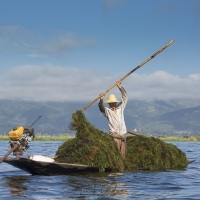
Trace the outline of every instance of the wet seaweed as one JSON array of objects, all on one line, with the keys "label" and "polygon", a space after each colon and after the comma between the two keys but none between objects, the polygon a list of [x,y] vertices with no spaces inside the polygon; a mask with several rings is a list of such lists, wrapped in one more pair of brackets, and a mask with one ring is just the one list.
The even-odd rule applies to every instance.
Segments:
[{"label": "wet seaweed", "polygon": [[110,135],[99,130],[89,123],[82,112],[83,111],[78,111],[72,115],[72,121],[70,125],[70,129],[76,131],[76,137],[63,143],[58,149],[56,153],[56,162],[74,163],[85,164],[91,166],[98,166],[100,171],[104,171],[108,170],[115,171],[123,171],[124,167],[123,161],[120,153],[118,150],[116,145]]},{"label": "wet seaweed", "polygon": [[157,138],[138,135],[137,136],[127,137],[127,156],[125,164],[126,166],[126,170],[137,170],[141,169],[156,170],[177,169],[183,169],[188,165],[188,161],[184,152],[183,152],[174,145],[166,143]]},{"label": "wet seaweed", "polygon": [[125,160],[122,157],[118,149],[116,144],[113,139],[110,135],[96,128],[88,122],[83,112],[81,111],[76,111],[72,116],[70,127],[70,129],[76,131],[76,137],[72,139],[65,141],[57,150],[55,159],[57,162],[70,163],[82,164],[99,167],[99,171],[125,171],[123,170],[133,171],[143,169],[154,170],[177,169],[182,169],[186,167],[188,163],[185,153],[183,152],[175,146],[164,142],[159,139],[152,137],[146,137],[141,135],[131,136],[127,136],[127,156]]}]

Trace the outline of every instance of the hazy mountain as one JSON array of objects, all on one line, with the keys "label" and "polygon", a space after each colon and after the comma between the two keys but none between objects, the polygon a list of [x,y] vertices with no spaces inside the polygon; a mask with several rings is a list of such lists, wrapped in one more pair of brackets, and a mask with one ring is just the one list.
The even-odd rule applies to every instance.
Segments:
[{"label": "hazy mountain", "polygon": [[[125,111],[125,118],[128,131],[129,130],[137,129],[145,133],[161,135],[159,134],[172,134],[178,131],[186,131],[198,134],[200,129],[200,101],[129,101]],[[72,133],[67,129],[70,123],[70,119],[72,115],[76,110],[80,110],[90,102],[38,102],[22,101],[0,100],[0,134],[6,134],[14,127],[20,125],[27,126],[32,124],[39,115],[43,116],[34,126],[35,132],[41,134],[49,134]],[[98,109],[98,102],[96,102],[84,112],[88,120],[96,127],[106,132],[108,131],[106,118],[102,115]]]}]

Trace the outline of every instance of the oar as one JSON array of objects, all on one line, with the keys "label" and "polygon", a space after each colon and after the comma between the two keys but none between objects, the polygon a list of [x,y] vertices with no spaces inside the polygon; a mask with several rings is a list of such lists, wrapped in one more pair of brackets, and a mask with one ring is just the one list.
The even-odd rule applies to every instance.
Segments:
[{"label": "oar", "polygon": [[[135,71],[141,67],[152,59],[164,50],[175,41],[173,40],[172,40],[163,47],[155,53],[150,57],[136,67],[120,79],[106,90],[104,93],[105,94],[115,87],[117,84],[117,83],[122,81]],[[84,111],[99,99],[101,97],[100,95],[85,107],[81,110],[83,112]]]},{"label": "oar", "polygon": [[10,149],[10,152],[9,150],[5,156],[4,154],[4,157],[0,159],[0,163],[2,163],[12,152],[18,148],[20,147],[18,146],[20,145],[16,144],[13,146],[14,147]]}]

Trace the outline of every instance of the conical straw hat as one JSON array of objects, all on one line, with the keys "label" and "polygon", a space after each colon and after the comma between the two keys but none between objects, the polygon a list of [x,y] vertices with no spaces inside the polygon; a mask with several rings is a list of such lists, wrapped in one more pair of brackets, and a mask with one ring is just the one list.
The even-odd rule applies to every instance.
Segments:
[{"label": "conical straw hat", "polygon": [[107,99],[108,100],[103,101],[107,103],[111,103],[122,102],[118,100],[114,94],[110,94]]}]

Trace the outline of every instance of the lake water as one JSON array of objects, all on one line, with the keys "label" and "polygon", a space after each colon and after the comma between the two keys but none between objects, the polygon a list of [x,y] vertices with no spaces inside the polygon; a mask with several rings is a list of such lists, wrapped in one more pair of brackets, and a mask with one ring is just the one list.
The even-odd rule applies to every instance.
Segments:
[{"label": "lake water", "polygon": [[[157,199],[178,199],[185,200],[200,199],[200,143],[196,142],[174,142],[172,143],[185,152],[189,160],[196,160],[192,163],[184,170],[171,170],[163,172],[134,172],[102,174],[97,173],[93,173],[85,175],[74,176],[70,175],[62,176],[33,176],[23,171],[13,167],[5,163],[0,164],[0,199],[45,199],[51,200],[56,199],[137,199],[144,200]],[[57,149],[63,142],[42,142],[34,141],[30,143],[30,148],[25,152],[24,156],[38,154],[43,155],[54,156]],[[9,149],[9,145],[8,141],[0,141],[0,157],[6,154]],[[13,157],[11,154],[9,157]]]}]

